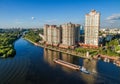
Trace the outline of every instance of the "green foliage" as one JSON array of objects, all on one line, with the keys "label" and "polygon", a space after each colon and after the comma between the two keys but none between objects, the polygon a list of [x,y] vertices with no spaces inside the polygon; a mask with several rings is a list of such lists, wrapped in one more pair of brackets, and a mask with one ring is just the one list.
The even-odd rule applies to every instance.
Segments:
[{"label": "green foliage", "polygon": [[13,32],[11,33],[7,32],[5,33],[0,33],[0,56],[5,57],[13,56],[15,54],[14,45],[13,47],[13,42],[17,39],[19,32]]},{"label": "green foliage", "polygon": [[119,41],[116,39],[115,39],[111,41],[106,44],[106,46],[109,46],[107,47],[112,46],[118,46],[119,45]]},{"label": "green foliage", "polygon": [[118,51],[120,50],[120,46],[116,46],[115,50]]},{"label": "green foliage", "polygon": [[11,49],[7,52],[7,56],[13,56],[11,55],[15,54],[15,50],[13,49]]},{"label": "green foliage", "polygon": [[103,48],[103,47],[98,48],[100,49],[94,49],[80,48],[76,48],[75,51],[78,52],[85,54],[86,54],[88,51],[90,55],[93,56],[99,54],[107,55],[108,56],[120,56],[120,54],[116,52],[116,51],[120,50],[120,48],[119,43],[117,39],[111,41],[105,44],[107,45]]},{"label": "green foliage", "polygon": [[119,55],[116,51],[120,50],[119,42],[118,39],[115,39],[107,43],[106,44],[105,50],[104,48],[101,53],[102,54],[110,56],[120,56],[120,53]]},{"label": "green foliage", "polygon": [[76,52],[80,52],[82,54],[86,54],[88,51],[90,55],[93,56],[98,54],[98,50],[96,49],[97,50],[93,49],[80,48],[76,48],[75,50]]},{"label": "green foliage", "polygon": [[39,33],[44,32],[41,30],[36,31],[32,30],[30,30],[25,34],[24,38],[28,39],[34,42],[38,42],[39,41],[43,39],[39,36]]},{"label": "green foliage", "polygon": [[80,48],[76,48],[77,53],[78,52],[85,53],[88,51],[86,49]]}]

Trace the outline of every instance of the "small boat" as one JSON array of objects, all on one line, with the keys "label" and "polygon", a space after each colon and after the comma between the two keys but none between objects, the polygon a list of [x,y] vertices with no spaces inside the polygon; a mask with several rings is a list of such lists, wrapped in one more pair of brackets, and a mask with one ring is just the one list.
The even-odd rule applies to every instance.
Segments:
[{"label": "small boat", "polygon": [[87,74],[89,74],[91,73],[87,71],[85,67],[84,69],[83,65],[80,70],[81,71]]},{"label": "small boat", "polygon": [[107,60],[108,64],[110,61],[108,58]]},{"label": "small boat", "polygon": [[104,58],[104,62],[107,62],[107,58]]},{"label": "small boat", "polygon": [[98,56],[98,60],[101,60],[100,56],[99,58]]},{"label": "small boat", "polygon": [[113,62],[113,64],[116,64],[116,62]]}]

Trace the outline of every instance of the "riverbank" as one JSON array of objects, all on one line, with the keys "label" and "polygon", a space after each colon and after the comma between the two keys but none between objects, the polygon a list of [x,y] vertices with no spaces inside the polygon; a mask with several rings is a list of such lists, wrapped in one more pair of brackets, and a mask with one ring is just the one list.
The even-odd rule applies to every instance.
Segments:
[{"label": "riverbank", "polygon": [[36,46],[44,47],[44,46],[32,41],[29,39],[24,37],[23,39],[27,40],[28,41]]},{"label": "riverbank", "polygon": [[40,44],[39,42],[37,43],[30,40],[26,38],[23,38],[26,40],[30,42],[36,46],[38,46],[48,49],[55,51],[60,52],[67,54],[73,55],[76,56],[83,58],[89,59],[89,57],[86,57],[84,53],[84,55],[75,51],[76,50],[72,50],[64,49],[60,48],[51,46],[47,46],[44,44]]},{"label": "riverbank", "polygon": [[[80,57],[86,59],[94,59],[99,60],[100,56],[99,58],[99,53],[98,55],[90,56],[86,56],[86,54],[81,53],[74,51],[76,50],[64,49],[58,47],[48,46],[44,45],[46,44],[40,44],[38,41],[37,43],[30,40],[26,38],[23,38],[26,40],[30,42],[36,46],[38,46],[51,50],[63,53],[71,55]],[[111,62],[112,62],[118,66],[120,66],[120,62],[119,57],[114,57],[102,55],[100,55],[102,60],[105,62]],[[106,61],[106,59],[109,60],[110,60],[110,61]],[[113,61],[111,61],[111,60],[112,60]]]},{"label": "riverbank", "polygon": [[36,43],[24,37],[23,39],[27,40],[28,41],[33,44],[34,44]]}]

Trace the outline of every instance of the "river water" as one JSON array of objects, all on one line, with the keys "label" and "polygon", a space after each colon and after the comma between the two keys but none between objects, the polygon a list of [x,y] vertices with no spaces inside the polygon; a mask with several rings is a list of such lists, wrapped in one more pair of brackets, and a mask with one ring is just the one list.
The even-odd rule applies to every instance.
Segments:
[{"label": "river water", "polygon": [[[106,63],[100,60],[98,61],[94,60],[90,61],[91,60],[84,59],[66,54],[58,52],[53,51],[36,46],[35,46],[29,42],[21,38],[15,42],[16,55],[12,58],[0,59],[0,84],[120,84],[120,67],[118,67],[111,63]],[[92,73],[90,74],[86,74],[82,72],[73,70],[68,68],[54,63],[53,60],[55,58],[59,58],[65,61],[82,66],[83,66],[88,70]]]}]

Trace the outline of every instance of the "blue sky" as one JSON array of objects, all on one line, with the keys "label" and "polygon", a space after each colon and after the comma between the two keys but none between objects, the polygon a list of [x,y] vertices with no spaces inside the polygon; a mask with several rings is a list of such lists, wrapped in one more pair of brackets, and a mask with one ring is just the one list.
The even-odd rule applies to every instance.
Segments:
[{"label": "blue sky", "polygon": [[94,9],[101,13],[101,27],[116,27],[120,28],[120,0],[0,0],[0,28],[18,27],[22,27],[26,28],[31,27],[41,27],[45,24],[63,24],[69,22],[77,23],[80,24],[84,25],[85,15],[85,14],[89,13],[92,9]]}]

